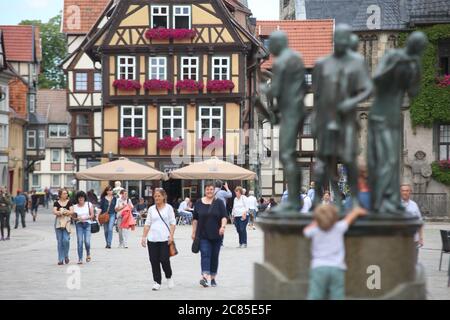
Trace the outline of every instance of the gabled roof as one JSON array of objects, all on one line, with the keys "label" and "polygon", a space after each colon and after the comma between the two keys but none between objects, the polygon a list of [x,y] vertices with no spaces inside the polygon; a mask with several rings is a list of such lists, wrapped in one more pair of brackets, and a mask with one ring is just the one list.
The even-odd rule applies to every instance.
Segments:
[{"label": "gabled roof", "polygon": [[37,93],[37,98],[36,113],[40,115],[41,117],[46,118],[49,124],[54,123],[65,124],[70,122],[70,114],[67,110],[67,94],[66,90],[44,89],[40,89]]},{"label": "gabled roof", "polygon": [[408,2],[409,22],[413,24],[441,23],[450,23],[450,0],[409,0]]},{"label": "gabled roof", "polygon": [[3,31],[0,30],[0,71],[6,70],[7,68],[7,63],[5,50],[4,43]]},{"label": "gabled roof", "polygon": [[226,5],[233,10],[239,10],[244,12],[248,14],[249,15],[251,15],[251,10],[248,8],[247,1],[239,0],[223,0]]},{"label": "gabled roof", "polygon": [[88,33],[91,28],[97,20],[103,11],[110,2],[115,0],[64,0],[63,16],[62,23],[62,32],[68,34],[84,34]]},{"label": "gabled roof", "polygon": [[[287,33],[289,43],[289,47],[301,54],[306,68],[312,68],[318,58],[322,57],[333,52],[333,37],[334,21],[329,19],[325,20],[257,20],[256,35],[259,37],[268,37],[274,31],[281,30]],[[270,69],[272,65],[272,56],[269,60],[263,63],[262,68],[266,69]]]},{"label": "gabled roof", "polygon": [[39,27],[35,26],[22,25],[18,26],[4,26],[0,25],[0,30],[3,31],[7,61],[24,62],[36,62],[41,60],[41,47],[40,42]]}]

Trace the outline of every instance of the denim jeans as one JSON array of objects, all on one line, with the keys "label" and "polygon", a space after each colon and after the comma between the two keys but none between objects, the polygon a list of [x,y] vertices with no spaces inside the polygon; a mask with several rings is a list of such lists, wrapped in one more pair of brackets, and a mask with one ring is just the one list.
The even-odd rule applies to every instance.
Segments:
[{"label": "denim jeans", "polygon": [[248,214],[246,218],[243,222],[241,218],[242,217],[234,217],[234,223],[239,236],[239,244],[242,245],[246,245],[247,243],[247,225],[249,221],[249,216]]},{"label": "denim jeans", "polygon": [[86,251],[87,256],[90,256],[90,245],[91,231],[91,227],[90,223],[86,222],[81,222],[83,223],[76,223],[77,243],[78,255],[79,261],[82,261],[83,257],[83,244],[85,245]]},{"label": "denim jeans", "polygon": [[55,229],[57,241],[58,259],[59,262],[63,262],[65,258],[69,258],[70,239],[70,235],[65,228],[57,228]]},{"label": "denim jeans", "polygon": [[219,254],[220,252],[222,239],[212,240],[205,239],[201,239],[200,241],[201,263],[201,267],[202,275],[205,274],[213,276],[217,274],[219,263]]},{"label": "denim jeans", "polygon": [[25,215],[26,215],[25,211],[25,207],[23,206],[16,206],[15,212],[16,212],[15,228],[18,228],[19,223],[19,219],[21,219],[21,223],[23,228],[27,227],[26,226],[25,221]]},{"label": "denim jeans", "polygon": [[308,294],[308,300],[323,300],[327,299],[334,300],[341,300],[345,299],[345,270],[335,267],[317,267],[310,270],[310,280]]},{"label": "denim jeans", "polygon": [[107,245],[110,246],[111,246],[113,237],[113,229],[116,217],[116,215],[114,214],[110,214],[109,217],[109,221],[108,223],[103,225],[104,229],[105,239]]}]

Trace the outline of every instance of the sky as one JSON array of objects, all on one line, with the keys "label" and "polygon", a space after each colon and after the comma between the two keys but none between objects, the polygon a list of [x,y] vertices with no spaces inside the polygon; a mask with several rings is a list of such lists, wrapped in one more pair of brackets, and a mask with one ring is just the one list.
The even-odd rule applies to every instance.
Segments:
[{"label": "sky", "polygon": [[[28,19],[39,20],[46,22],[52,17],[56,16],[62,9],[63,0],[0,0],[0,25],[18,24],[20,21]],[[278,8],[279,0],[248,0],[249,6],[255,16],[259,19],[279,19],[279,10]]]}]

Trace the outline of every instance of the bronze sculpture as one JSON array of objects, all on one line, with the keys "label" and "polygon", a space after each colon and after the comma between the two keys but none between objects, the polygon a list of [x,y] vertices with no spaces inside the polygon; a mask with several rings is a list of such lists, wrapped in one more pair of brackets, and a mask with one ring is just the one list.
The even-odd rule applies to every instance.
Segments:
[{"label": "bronze sculpture", "polygon": [[352,51],[351,30],[349,26],[340,24],[336,27],[334,37],[334,53],[318,61],[314,69],[313,78],[314,103],[313,134],[317,139],[317,158],[315,170],[316,192],[314,202],[315,206],[320,202],[324,190],[330,182],[337,204],[341,205],[341,193],[338,186],[337,165],[339,161],[347,167],[349,188],[353,198],[353,205],[358,207],[358,168],[356,159],[358,151],[357,135],[358,125],[356,117],[356,110],[357,104],[368,98],[372,90],[372,83],[363,57],[359,54]]},{"label": "bronze sculpture", "polygon": [[400,193],[400,156],[402,131],[401,120],[401,109],[405,93],[412,97],[418,94],[420,82],[420,59],[427,43],[427,39],[424,33],[415,31],[408,38],[406,48],[392,50],[386,53],[379,64],[374,76],[375,88],[375,99],[369,117],[368,156],[369,182],[372,193],[372,208],[374,212],[390,214],[401,214],[405,209],[401,206]]},{"label": "bronze sculpture", "polygon": [[268,106],[258,97],[255,102],[256,106],[264,116],[274,124],[280,124],[279,140],[280,160],[283,166],[285,176],[288,186],[288,200],[275,207],[271,212],[283,215],[293,215],[298,214],[302,206],[300,194],[301,171],[297,161],[297,150],[296,150],[298,134],[305,116],[305,109],[303,100],[306,92],[305,73],[304,65],[300,55],[288,47],[288,42],[287,35],[281,31],[275,31],[270,35],[269,50],[274,56],[275,60],[272,67],[272,72],[270,85],[262,84],[261,89],[262,93],[266,96]]}]

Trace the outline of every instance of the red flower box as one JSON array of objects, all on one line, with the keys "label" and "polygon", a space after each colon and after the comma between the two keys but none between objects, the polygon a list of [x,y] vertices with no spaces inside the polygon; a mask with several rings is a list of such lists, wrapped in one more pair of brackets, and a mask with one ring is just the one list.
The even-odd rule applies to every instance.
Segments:
[{"label": "red flower box", "polygon": [[203,82],[187,79],[188,80],[179,80],[176,85],[177,90],[181,90],[196,91],[202,90],[204,87],[204,86]]},{"label": "red flower box", "polygon": [[223,139],[217,139],[214,137],[213,137],[210,139],[203,138],[198,140],[198,146],[202,148],[203,149],[207,148],[210,145],[214,143],[216,147],[222,147],[223,145]]},{"label": "red flower box", "polygon": [[146,143],[146,140],[136,137],[131,136],[129,137],[124,137],[119,139],[119,145],[121,148],[128,149],[139,149],[145,147]]},{"label": "red flower box", "polygon": [[450,160],[443,160],[438,162],[439,167],[444,170],[450,170]]},{"label": "red flower box", "polygon": [[173,86],[174,85],[170,82],[165,80],[162,80],[153,79],[145,81],[144,86],[145,89],[150,91],[167,90],[172,90]]},{"label": "red flower box", "polygon": [[178,39],[176,40],[185,39],[191,39],[195,37],[196,33],[196,31],[191,29],[177,29],[157,28],[153,28],[146,31],[145,36],[148,39],[162,40],[173,39]]},{"label": "red flower box", "polygon": [[159,149],[166,150],[171,150],[181,143],[183,143],[183,139],[173,139],[169,136],[165,136],[164,138],[158,141],[157,145]]},{"label": "red flower box", "polygon": [[137,90],[141,89],[141,85],[138,81],[134,80],[120,79],[113,81],[113,86],[118,89],[129,91]]},{"label": "red flower box", "polygon": [[233,82],[230,80],[209,80],[207,84],[207,90],[210,91],[229,91],[233,90],[235,86]]},{"label": "red flower box", "polygon": [[450,75],[445,75],[442,77],[438,77],[437,80],[437,85],[440,87],[445,88],[450,86]]}]

